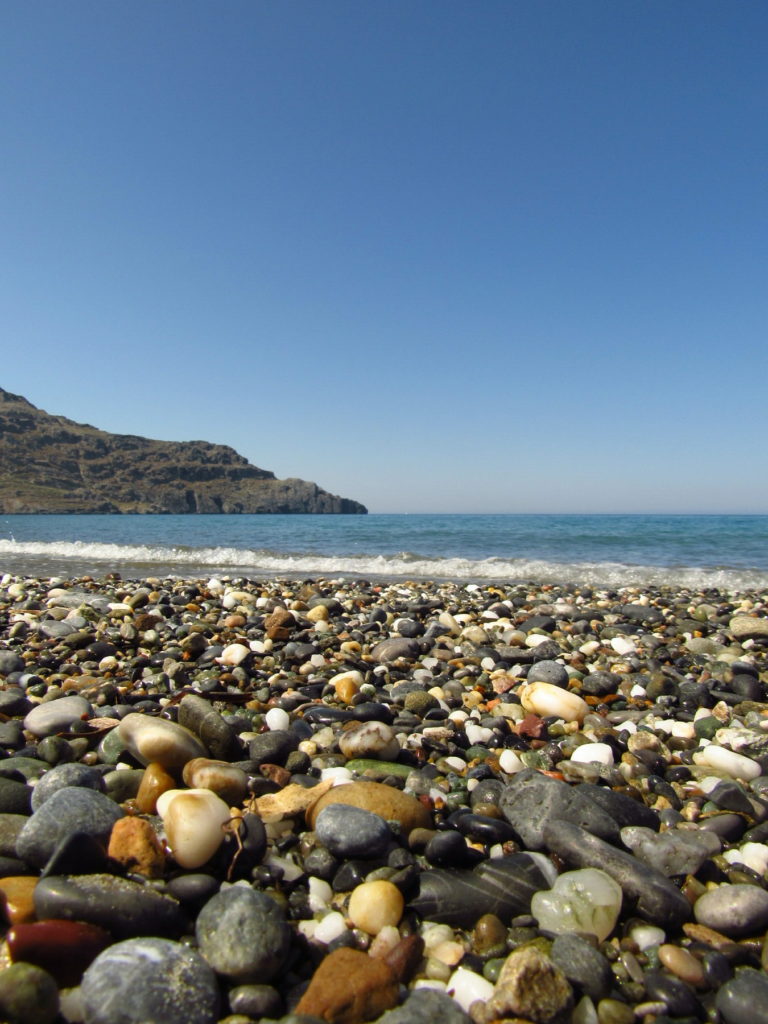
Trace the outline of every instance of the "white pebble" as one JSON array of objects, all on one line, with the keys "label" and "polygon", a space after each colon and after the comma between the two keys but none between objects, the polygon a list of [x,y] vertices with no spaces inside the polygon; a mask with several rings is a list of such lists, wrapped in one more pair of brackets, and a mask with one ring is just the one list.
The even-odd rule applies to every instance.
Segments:
[{"label": "white pebble", "polygon": [[629,931],[629,937],[638,947],[640,951],[644,951],[655,946],[659,946],[665,942],[666,934],[664,930],[659,927],[648,924],[637,924]]},{"label": "white pebble", "polygon": [[768,869],[768,845],[754,842],[747,842],[739,848],[726,851],[722,856],[732,864],[742,864],[762,876]]},{"label": "white pebble", "polygon": [[333,895],[332,887],[324,880],[312,875],[308,880],[308,900],[309,906],[313,913],[326,909]]},{"label": "white pebble", "polygon": [[267,711],[264,717],[264,721],[271,731],[282,731],[287,730],[290,724],[290,718],[287,712],[281,708],[273,707]]},{"label": "white pebble", "polygon": [[491,729],[484,727],[467,723],[465,726],[465,734],[471,745],[480,744],[486,744],[492,740],[494,734]]},{"label": "white pebble", "polygon": [[504,773],[509,774],[515,774],[525,769],[525,765],[517,754],[511,749],[505,748],[499,758],[499,766]]},{"label": "white pebble", "polygon": [[321,781],[325,781],[329,779],[333,781],[335,785],[346,783],[353,781],[352,773],[346,767],[330,767],[321,770]]},{"label": "white pebble", "polygon": [[472,1004],[478,1000],[485,1002],[490,1000],[494,992],[494,986],[491,982],[474,972],[459,966],[451,975],[447,983],[447,991],[467,1014]]},{"label": "white pebble", "polygon": [[613,878],[599,869],[586,868],[564,873],[558,877],[552,889],[535,893],[531,902],[531,912],[538,920],[540,928],[559,934],[570,932],[584,932],[595,935],[600,942],[611,934],[618,918],[622,904],[622,890]]},{"label": "white pebble", "polygon": [[344,916],[339,911],[332,911],[323,917],[315,929],[313,938],[322,943],[328,944],[343,934],[348,930]]},{"label": "white pebble", "polygon": [[749,781],[760,776],[762,772],[760,764],[750,758],[714,744],[710,744],[700,750],[693,753],[694,763],[718,769],[736,779],[743,779]]},{"label": "white pebble", "polygon": [[226,666],[233,667],[240,665],[251,653],[250,648],[244,644],[234,643],[224,647],[219,657],[215,659],[219,664]]},{"label": "white pebble", "polygon": [[575,748],[571,755],[571,761],[582,763],[589,763],[596,762],[605,765],[614,765],[614,756],[612,748],[608,744],[596,742],[583,744]]},{"label": "white pebble", "polygon": [[168,790],[157,799],[157,811],[163,821],[168,844],[177,863],[183,868],[192,869],[200,867],[210,859],[222,843],[224,836],[222,827],[230,818],[230,811],[226,803],[210,790],[205,789]]},{"label": "white pebble", "polygon": [[567,722],[576,721],[581,722],[589,711],[589,707],[583,699],[574,693],[552,684],[538,681],[522,685],[519,696],[523,708],[542,717],[554,716],[562,719]]},{"label": "white pebble", "polygon": [[610,640],[610,645],[616,653],[622,656],[634,653],[636,653],[637,648],[633,642],[624,637],[615,637]]}]

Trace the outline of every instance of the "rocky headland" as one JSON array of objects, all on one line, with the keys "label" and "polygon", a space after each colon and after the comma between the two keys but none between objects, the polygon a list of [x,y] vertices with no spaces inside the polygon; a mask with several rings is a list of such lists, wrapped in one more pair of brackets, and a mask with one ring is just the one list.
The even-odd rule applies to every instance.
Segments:
[{"label": "rocky headland", "polygon": [[328,493],[313,482],[293,478],[277,480],[272,472],[256,467],[230,447],[201,441],[175,442],[154,440],[138,436],[114,434],[40,410],[24,398],[0,389],[0,514],[44,513],[323,513],[364,514],[368,510],[358,502]]}]

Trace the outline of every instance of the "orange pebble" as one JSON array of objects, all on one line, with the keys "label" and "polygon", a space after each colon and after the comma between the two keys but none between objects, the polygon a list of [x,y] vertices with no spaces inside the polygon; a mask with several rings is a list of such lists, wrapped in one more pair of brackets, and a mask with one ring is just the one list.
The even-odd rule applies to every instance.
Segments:
[{"label": "orange pebble", "polygon": [[0,895],[3,899],[7,918],[10,924],[14,925],[36,921],[36,915],[33,894],[38,880],[37,876],[8,876],[0,880]]},{"label": "orange pebble", "polygon": [[149,814],[155,814],[157,799],[165,792],[176,787],[176,781],[159,763],[153,762],[146,767],[135,801],[137,809],[142,813]]}]

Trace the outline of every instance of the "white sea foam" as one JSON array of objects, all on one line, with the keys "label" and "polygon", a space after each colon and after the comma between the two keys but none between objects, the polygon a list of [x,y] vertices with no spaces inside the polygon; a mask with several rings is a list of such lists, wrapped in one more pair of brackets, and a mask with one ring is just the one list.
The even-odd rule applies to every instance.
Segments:
[{"label": "white sea foam", "polygon": [[117,571],[124,575],[210,575],[211,571],[237,575],[315,575],[383,578],[474,580],[529,580],[545,583],[572,583],[618,587],[631,585],[648,586],[671,585],[695,590],[714,587],[727,591],[758,590],[768,589],[768,571],[755,569],[683,566],[642,566],[608,562],[558,562],[535,559],[506,559],[495,557],[475,560],[461,557],[432,558],[410,553],[329,555],[309,552],[285,553],[263,549],[137,545],[76,541],[19,541],[0,538],[0,571],[37,574],[52,566],[75,573]]}]

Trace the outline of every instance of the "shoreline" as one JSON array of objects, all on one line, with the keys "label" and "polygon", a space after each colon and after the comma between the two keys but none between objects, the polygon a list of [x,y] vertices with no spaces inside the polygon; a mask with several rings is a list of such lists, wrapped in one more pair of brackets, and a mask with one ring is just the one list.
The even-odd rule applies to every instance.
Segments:
[{"label": "shoreline", "polygon": [[[170,970],[186,956],[200,985],[195,1010],[180,989],[167,1023],[281,1020],[293,1011],[322,1017],[359,992],[353,1023],[404,1024],[426,1010],[458,1024],[517,1016],[548,1024],[625,1024],[639,1016],[703,1018],[717,1009],[728,1024],[753,1024],[745,1008],[766,992],[768,894],[768,602],[764,592],[635,585],[302,577],[4,577],[0,582],[0,817],[2,878],[11,925],[36,924],[35,938],[7,937],[12,965],[0,971],[0,992],[29,968],[68,1021],[110,1024],[97,1007],[128,986],[143,990],[134,1024],[160,1006],[151,958]],[[77,966],[64,976],[50,953],[49,919],[89,922],[102,931],[102,951],[69,937]],[[8,879],[27,879],[26,921],[15,920]],[[246,941],[226,922],[245,908],[258,933]],[[580,890],[563,893],[574,871],[593,871]],[[114,968],[124,944],[132,943],[134,968]],[[549,980],[541,990],[519,980],[543,970]],[[75,820],[63,809],[82,800]]]}]

